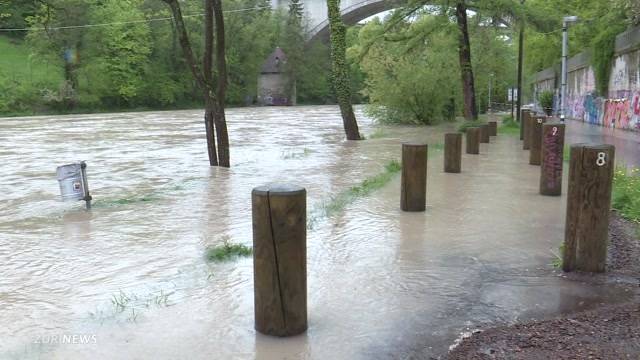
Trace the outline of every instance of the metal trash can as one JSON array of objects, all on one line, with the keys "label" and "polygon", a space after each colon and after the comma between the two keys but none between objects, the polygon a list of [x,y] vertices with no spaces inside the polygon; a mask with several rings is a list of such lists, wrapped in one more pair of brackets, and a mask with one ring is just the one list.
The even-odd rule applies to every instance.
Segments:
[{"label": "metal trash can", "polygon": [[59,183],[61,195],[63,201],[74,201],[83,200],[87,201],[87,207],[90,207],[91,196],[89,194],[88,184],[86,176],[86,163],[83,161],[77,163],[69,164],[57,167],[56,171],[57,175],[57,179]]}]

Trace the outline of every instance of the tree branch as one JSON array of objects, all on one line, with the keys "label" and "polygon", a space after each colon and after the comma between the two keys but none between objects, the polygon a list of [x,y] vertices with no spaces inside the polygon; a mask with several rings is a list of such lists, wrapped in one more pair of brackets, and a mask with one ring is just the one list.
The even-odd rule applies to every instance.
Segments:
[{"label": "tree branch", "polygon": [[196,62],[193,52],[185,26],[180,7],[177,0],[161,0],[169,5],[176,24],[177,32],[178,30],[179,41],[183,51],[184,56],[198,84],[203,90],[207,90],[207,84]]}]

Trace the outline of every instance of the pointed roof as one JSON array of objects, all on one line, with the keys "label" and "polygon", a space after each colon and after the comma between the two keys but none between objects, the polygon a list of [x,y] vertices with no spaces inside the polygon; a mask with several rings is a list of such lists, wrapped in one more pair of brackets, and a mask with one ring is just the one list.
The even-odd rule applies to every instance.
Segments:
[{"label": "pointed roof", "polygon": [[284,71],[284,65],[287,61],[287,56],[280,47],[277,47],[268,57],[263,64],[261,68],[261,74],[270,73],[280,73]]}]

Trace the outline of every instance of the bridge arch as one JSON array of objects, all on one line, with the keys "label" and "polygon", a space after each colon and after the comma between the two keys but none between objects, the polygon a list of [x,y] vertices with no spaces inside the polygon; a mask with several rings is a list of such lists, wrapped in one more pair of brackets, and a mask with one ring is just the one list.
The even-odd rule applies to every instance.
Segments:
[{"label": "bridge arch", "polygon": [[[341,9],[341,16],[344,23],[348,26],[354,25],[367,18],[385,11],[397,8],[407,1],[395,0],[364,0],[349,5]],[[324,20],[316,24],[307,34],[307,43],[310,44],[319,40],[325,42],[329,40],[329,19],[325,16]]]}]

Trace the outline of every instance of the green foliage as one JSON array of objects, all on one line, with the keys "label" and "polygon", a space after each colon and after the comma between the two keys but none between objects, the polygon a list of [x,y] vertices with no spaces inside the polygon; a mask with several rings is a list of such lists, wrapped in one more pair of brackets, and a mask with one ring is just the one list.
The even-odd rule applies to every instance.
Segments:
[{"label": "green foliage", "polygon": [[596,83],[596,91],[602,96],[607,96],[612,63],[615,50],[615,36],[625,28],[618,25],[612,25],[596,36],[593,40],[593,47],[591,60],[593,65]]},{"label": "green foliage", "polygon": [[347,113],[352,112],[351,95],[351,84],[349,71],[349,67],[346,57],[346,48],[347,44],[346,35],[346,27],[341,18],[340,5],[340,0],[327,0],[328,15],[330,27],[330,33],[331,81],[332,87],[344,119]]},{"label": "green foliage", "polygon": [[350,50],[358,55],[366,49],[366,56],[362,57],[361,67],[366,74],[366,87],[363,92],[370,102],[367,112],[382,123],[389,124],[405,123],[409,124],[430,125],[452,117],[452,104],[460,95],[460,82],[457,67],[456,37],[442,23],[441,18],[426,15],[413,22],[408,22],[386,35],[406,39],[422,37],[422,42],[404,41],[387,41],[379,38],[379,34],[384,30],[385,24],[378,21],[371,21],[361,29],[359,36],[359,45]]},{"label": "green foliage", "polygon": [[552,111],[553,103],[553,99],[554,95],[552,91],[545,90],[547,91],[542,91],[538,96],[538,101],[540,105],[545,111],[548,115]]},{"label": "green foliage", "polygon": [[[146,79],[154,76],[150,72],[151,37],[148,23],[120,24],[107,27],[90,29],[85,36],[85,41],[92,43],[100,42],[101,46],[88,48],[85,54],[95,60],[85,65],[83,69],[83,74],[91,85],[91,92],[96,93],[104,105],[119,107],[126,105],[135,105],[144,103]],[[140,10],[141,0],[107,0],[94,8],[89,18],[92,23],[97,23],[106,19],[119,23],[137,20],[144,17],[144,13]]]},{"label": "green foliage", "polygon": [[59,62],[42,59],[37,56],[32,56],[22,39],[0,36],[0,85],[0,113],[8,114],[19,113],[32,114],[44,107],[48,103],[43,94],[55,92],[63,78],[62,73],[59,68]]},{"label": "green foliage", "polygon": [[501,126],[498,127],[498,133],[510,135],[519,135],[520,133],[520,128],[519,124],[515,121],[513,117],[509,115],[503,117]]},{"label": "green foliage", "polygon": [[614,177],[612,197],[612,207],[620,212],[623,217],[640,224],[640,169],[627,170],[626,168],[617,168],[614,173]]},{"label": "green foliage", "polygon": [[606,95],[611,66],[611,57],[613,53],[615,36],[624,30],[635,21],[634,6],[638,6],[636,0],[613,0],[609,1],[593,0],[568,1],[564,0],[527,0],[526,4],[530,13],[534,13],[537,19],[532,19],[525,38],[526,68],[527,72],[526,76],[530,77],[533,73],[558,64],[561,56],[561,39],[562,15],[577,15],[580,21],[571,25],[569,31],[569,54],[573,55],[586,50],[591,50],[596,80],[596,88],[601,95]]},{"label": "green foliage", "polygon": [[227,261],[233,258],[240,257],[247,257],[252,255],[252,248],[242,244],[238,244],[229,242],[228,239],[224,239],[224,244],[212,247],[206,249],[206,257],[207,261],[212,262],[222,262]]},{"label": "green foliage", "polygon": [[491,85],[493,102],[506,102],[508,88],[516,83],[515,72],[515,65],[517,62],[517,47],[512,45],[509,41],[504,41],[504,28],[482,26],[477,23],[481,19],[474,19],[473,26],[470,30],[471,36],[472,63],[474,71],[474,75],[476,98],[476,102],[480,112],[486,112],[488,108],[489,88]]},{"label": "green foliage", "polygon": [[552,266],[557,269],[558,269],[562,268],[563,260],[563,256],[565,248],[565,247],[564,243],[560,245],[558,249],[559,253],[557,254],[553,253],[555,257],[552,263]]}]

